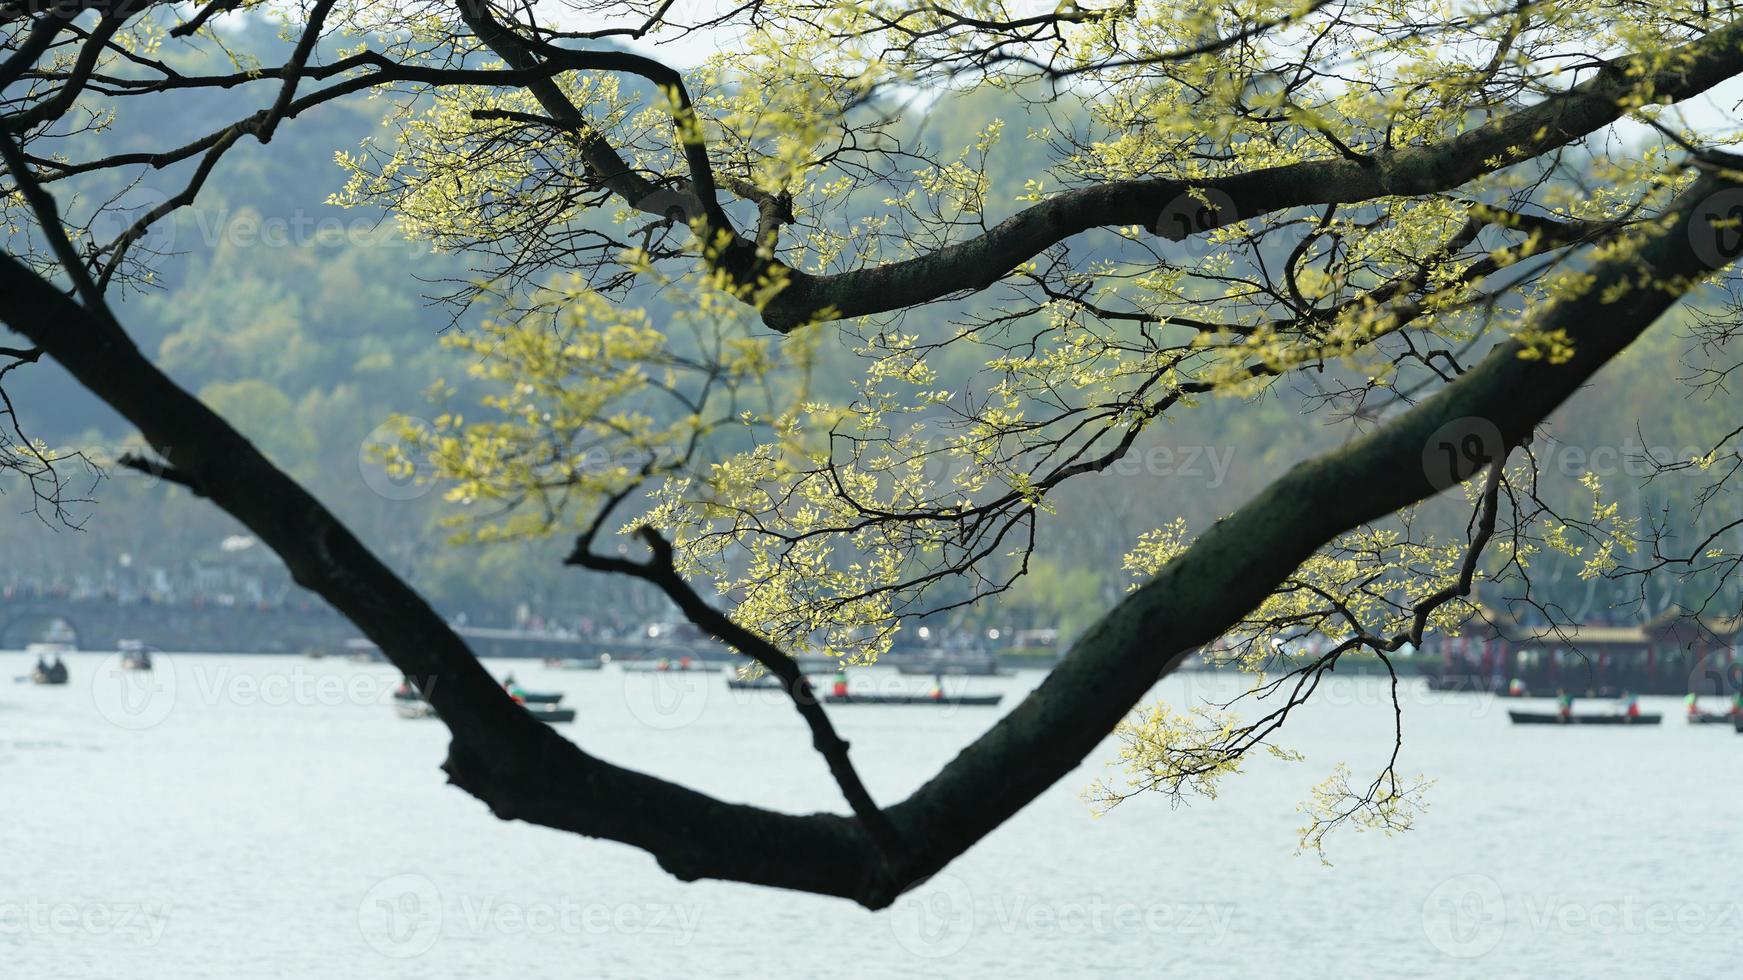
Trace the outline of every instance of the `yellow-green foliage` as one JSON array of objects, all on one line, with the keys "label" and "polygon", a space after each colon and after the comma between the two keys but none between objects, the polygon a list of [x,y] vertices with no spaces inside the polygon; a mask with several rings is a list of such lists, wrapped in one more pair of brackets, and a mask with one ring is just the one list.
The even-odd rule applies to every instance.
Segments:
[{"label": "yellow-green foliage", "polygon": [[[1680,134],[1693,131],[1644,79],[1678,63],[1671,49],[1724,22],[1706,4],[1561,0],[1524,6],[1443,0],[1143,2],[1069,8],[1070,21],[1020,43],[992,25],[1023,15],[1017,4],[977,0],[944,8],[885,0],[838,3],[777,0],[687,78],[695,114],[676,113],[674,94],[606,73],[566,72],[556,82],[585,120],[567,131],[512,120],[545,112],[524,89],[459,87],[390,110],[395,138],[340,157],[350,177],[337,203],[386,205],[408,233],[444,249],[483,247],[507,258],[474,293],[493,300],[496,318],[448,340],[486,394],[476,408],[450,406],[423,442],[471,540],[582,533],[614,501],[613,531],[652,527],[673,543],[680,573],[712,587],[737,620],[786,646],[874,658],[941,581],[993,593],[1016,572],[1067,471],[1119,460],[1124,443],[1213,397],[1264,398],[1283,377],[1347,382],[1349,403],[1414,399],[1474,348],[1513,336],[1529,358],[1565,362],[1574,341],[1531,324],[1546,303],[1593,288],[1583,259],[1627,255],[1688,175],[1676,173],[1674,140],[1629,148],[1613,136],[1595,159],[1535,159],[1520,145],[1486,162],[1498,169],[1450,191],[1248,217],[1169,245],[1139,223],[990,272],[1007,287],[957,310],[805,327],[779,338],[762,328],[757,312],[789,285],[789,270],[824,274],[906,259],[974,239],[1022,208],[1083,184],[1156,178],[1202,181],[1319,159],[1387,165],[1566,89],[1575,64],[1602,58],[1639,85],[1625,99],[1631,117]],[[1354,530],[1319,552],[1228,632],[1222,647],[1263,693],[1268,672],[1299,669],[1306,636],[1366,657],[1411,629],[1417,604],[1458,581],[1468,540],[1416,534],[1411,516]],[[693,215],[688,230],[611,193],[582,157],[590,139],[609,141],[635,173],[675,187],[689,149],[703,147],[735,222],[753,228],[765,202],[790,196],[791,210],[757,246],[782,264],[735,283],[726,235]],[[1121,765],[1137,788],[1210,794],[1256,742],[1233,714],[1153,707],[1121,727]],[[1613,569],[1635,534],[1592,484],[1593,510],[1575,526],[1540,512],[1494,545],[1475,578],[1502,564],[1524,569],[1542,546],[1578,557],[1589,576]],[[1342,768],[1313,797],[1304,848],[1339,824],[1405,828],[1418,790],[1400,788],[1389,770],[1367,790],[1352,790]],[[1037,101],[1020,140],[1001,118],[918,137],[925,112],[986,89]],[[1139,537],[1124,566],[1145,580],[1192,543],[1183,521]],[[1567,261],[1568,236],[1521,226],[1521,213],[1591,234],[1581,262]],[[1456,631],[1470,607],[1449,601],[1428,614],[1430,631]],[[809,372],[823,358],[858,369],[819,386]],[[1016,156],[1037,164],[1012,179],[994,180]],[[1511,277],[1507,303],[1492,302],[1496,273]],[[1038,62],[1062,76],[1052,88],[1035,79]],[[1262,36],[1223,43],[1257,24],[1277,25]],[[1115,802],[1126,794],[1098,783],[1094,798]],[[1188,207],[1217,203],[1197,188]]]}]

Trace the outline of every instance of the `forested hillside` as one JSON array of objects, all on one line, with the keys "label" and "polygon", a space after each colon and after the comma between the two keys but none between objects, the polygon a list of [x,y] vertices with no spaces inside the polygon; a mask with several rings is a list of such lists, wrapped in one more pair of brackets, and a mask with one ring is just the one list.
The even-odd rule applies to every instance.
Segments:
[{"label": "forested hillside", "polygon": [[[117,310],[160,366],[230,420],[333,508],[397,568],[444,607],[482,621],[506,622],[521,608],[545,616],[657,617],[661,600],[624,580],[562,568],[563,540],[451,546],[441,488],[393,478],[366,446],[397,431],[389,420],[474,410],[478,394],[466,385],[469,355],[442,346],[443,334],[472,330],[491,310],[441,302],[472,270],[401,237],[377,212],[327,203],[347,180],[334,155],[387,136],[380,102],[346,102],[320,108],[281,127],[271,147],[240,146],[223,159],[222,176],[152,244],[169,255],[157,264],[155,288],[131,289]],[[1243,405],[1210,404],[1153,428],[1115,469],[1057,491],[1057,513],[1042,523],[1027,574],[993,613],[964,608],[953,614],[969,625],[1082,627],[1133,581],[1119,565],[1140,534],[1179,518],[1199,529],[1225,515],[1291,464],[1361,431],[1361,425],[1321,401],[1345,367],[1332,364],[1319,387],[1279,383]],[[242,598],[281,601],[299,594],[219,510],[191,503],[187,491],[111,465],[133,440],[126,426],[47,361],[25,366],[4,380],[26,436],[107,463],[103,479],[71,458],[60,467],[76,497],[63,521],[33,513],[29,495],[12,485],[4,503],[18,514],[0,523],[3,583],[93,589],[241,592]],[[1628,352],[1556,418],[1540,448],[1549,461],[1542,493],[1577,510],[1588,493],[1577,479],[1590,469],[1647,530],[1666,513],[1689,514],[1691,485],[1651,475],[1642,453],[1684,459],[1711,446],[1730,429],[1723,389],[1694,387],[1664,367],[1689,340],[1682,332],[1660,329]],[[907,109],[905,138],[922,144],[940,133],[955,141],[1019,110],[985,93]],[[1598,619],[1633,586],[1584,579],[1546,556],[1538,585],[1569,608]],[[1012,132],[986,158],[988,185],[1019,188],[1044,158],[1040,141]],[[806,384],[820,397],[845,399],[858,366],[845,345],[822,344]],[[241,114],[246,103],[207,92],[182,118],[128,120],[130,125],[196,132],[207,118]],[[905,328],[944,330],[953,309],[939,305]],[[122,197],[143,207],[162,199],[143,184]],[[1649,612],[1677,599],[1658,582]],[[454,388],[439,406],[428,393],[438,379]],[[988,205],[994,216],[1016,210],[1016,199]],[[965,351],[965,373],[979,366]]]}]

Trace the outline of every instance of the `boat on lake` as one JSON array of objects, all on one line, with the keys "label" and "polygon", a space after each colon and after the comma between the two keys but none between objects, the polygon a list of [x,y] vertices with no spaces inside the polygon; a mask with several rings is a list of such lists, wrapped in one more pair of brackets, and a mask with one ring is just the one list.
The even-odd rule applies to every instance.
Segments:
[{"label": "boat on lake", "polygon": [[385,662],[387,658],[374,642],[365,638],[359,637],[346,640],[343,645],[347,656],[350,661],[357,663],[364,663]]},{"label": "boat on lake", "polygon": [[549,669],[577,671],[584,670],[598,670],[602,668],[607,658],[569,658],[545,657],[542,662],[545,667]]},{"label": "boat on lake", "polygon": [[153,666],[150,650],[143,641],[136,639],[122,639],[117,644],[117,650],[121,658],[120,664],[123,669],[151,671]]},{"label": "boat on lake", "polygon": [[1736,721],[1738,716],[1730,712],[1697,712],[1688,715],[1689,724],[1732,724]]},{"label": "boat on lake", "polygon": [[395,704],[395,712],[403,719],[413,720],[438,717],[432,706],[421,699],[402,700]]},{"label": "boat on lake", "polygon": [[[439,717],[433,706],[421,698],[401,699],[396,691],[395,711],[402,719],[415,720],[434,718]],[[568,723],[573,721],[577,715],[575,709],[558,707],[548,704],[529,704],[524,706],[533,717],[548,724]]]},{"label": "boat on lake", "polygon": [[860,705],[925,705],[948,706],[973,706],[990,707],[998,705],[1002,699],[1003,694],[971,695],[892,694],[864,693],[829,694],[824,700],[826,704]]},{"label": "boat on lake", "polygon": [[70,676],[67,666],[57,657],[52,664],[42,664],[40,660],[38,665],[28,676],[31,681],[38,685],[66,685],[69,681]]},{"label": "boat on lake", "polygon": [[1631,716],[1625,713],[1581,714],[1563,715],[1558,712],[1537,712],[1509,710],[1508,715],[1514,724],[1576,725],[1658,725],[1662,720],[1662,714],[1642,714]]},{"label": "boat on lake", "polygon": [[719,665],[689,658],[669,659],[651,659],[622,660],[616,661],[625,672],[713,672],[719,670]]}]

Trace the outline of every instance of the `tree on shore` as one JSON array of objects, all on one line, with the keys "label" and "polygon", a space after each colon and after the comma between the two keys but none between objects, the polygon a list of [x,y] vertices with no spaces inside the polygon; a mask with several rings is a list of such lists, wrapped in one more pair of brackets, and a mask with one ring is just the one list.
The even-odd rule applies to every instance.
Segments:
[{"label": "tree on shore", "polygon": [[[1473,591],[1545,614],[1527,573],[1540,556],[1561,554],[1588,576],[1681,576],[1711,588],[1696,617],[1735,612],[1733,522],[1718,504],[1740,459],[1735,431],[1696,457],[1652,461],[1662,477],[1698,481],[1710,536],[1690,546],[1623,517],[1595,478],[1577,514],[1540,493],[1530,440],[1551,413],[1690,294],[1703,295],[1689,380],[1723,391],[1738,319],[1721,297],[1743,243],[1743,160],[1725,150],[1740,134],[1699,114],[1703,97],[1743,72],[1743,20],[1732,6],[1676,0],[1421,3],[1231,0],[1199,5],[832,2],[749,0],[685,22],[667,0],[577,0],[532,6],[361,0],[0,3],[0,139],[7,238],[0,260],[0,317],[23,341],[1,353],[18,365],[49,357],[137,427],[155,455],[128,459],[236,517],[410,676],[437,679],[427,694],[452,734],[446,774],[500,816],[636,845],[681,879],[720,878],[833,895],[879,909],[974,845],[1119,730],[1129,779],[1096,788],[1108,806],[1134,792],[1205,793],[1277,732],[1343,657],[1389,657],[1476,615]],[[395,462],[431,470],[473,541],[572,537],[575,574],[626,575],[660,591],[699,627],[776,676],[789,692],[850,812],[795,815],[726,802],[593,756],[516,707],[431,607],[236,429],[150,362],[126,331],[120,296],[152,285],[154,228],[198,204],[234,160],[340,101],[379,97],[384,135],[340,157],[339,204],[385,209],[408,236],[466,257],[473,274],[440,287],[457,323],[449,337],[489,395],[409,434]],[[1135,587],[1084,630],[1041,685],[905,801],[874,801],[793,657],[818,648],[861,663],[882,653],[905,623],[1011,589],[1066,487],[1103,478],[1150,433],[1213,399],[1252,398],[1294,383],[1347,435],[1205,527],[1140,528],[1125,559]],[[1419,791],[1397,771],[1402,719],[1388,764],[1370,778],[1334,772],[1313,798],[1304,846],[1341,824],[1408,827]],[[1253,684],[1228,712],[1139,705],[1156,681],[1213,643]],[[1024,116],[919,140],[904,120],[975,92],[997,93]],[[191,133],[126,132],[128,113],[158,101],[181,107]],[[259,110],[237,120],[202,116],[203,93],[258,91]],[[721,52],[680,71],[645,43],[662,38]],[[278,23],[282,44],[230,47],[235,23]],[[1451,532],[1419,519],[1423,504],[1463,509]],[[175,187],[144,204],[127,194],[146,173]],[[228,68],[189,70],[186,50],[223,51]]]}]

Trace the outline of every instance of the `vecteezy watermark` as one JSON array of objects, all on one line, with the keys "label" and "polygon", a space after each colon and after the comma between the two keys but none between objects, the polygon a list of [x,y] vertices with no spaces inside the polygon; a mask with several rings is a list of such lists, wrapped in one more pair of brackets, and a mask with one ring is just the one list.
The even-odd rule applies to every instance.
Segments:
[{"label": "vecteezy watermark", "polygon": [[892,934],[898,945],[913,955],[928,958],[942,958],[959,952],[972,938],[975,930],[976,912],[974,895],[966,883],[955,875],[943,873],[933,876],[898,899],[891,908],[888,917]]},{"label": "vecteezy watermark", "polygon": [[1710,195],[1696,205],[1687,227],[1691,247],[1698,259],[1711,271],[1726,267],[1743,254],[1743,188],[1732,187]]},{"label": "vecteezy watermark", "polygon": [[358,460],[359,471],[364,484],[382,498],[398,501],[417,499],[429,493],[435,485],[420,452],[420,445],[434,433],[434,428],[425,419],[408,417],[389,419],[373,429],[359,447]]},{"label": "vecteezy watermark", "polygon": [[1156,235],[1182,244],[1187,254],[1196,258],[1209,254],[1212,246],[1205,233],[1240,220],[1238,209],[1232,197],[1218,190],[1210,188],[1190,188],[1173,197],[1159,213],[1151,228]]},{"label": "vecteezy watermark", "polygon": [[1421,453],[1422,471],[1436,491],[1443,491],[1463,483],[1491,462],[1501,459],[1505,452],[1505,443],[1497,426],[1486,418],[1467,416],[1449,421],[1435,430],[1424,443]]},{"label": "vecteezy watermark", "polygon": [[642,724],[657,730],[670,731],[688,727],[700,718],[714,692],[723,688],[721,674],[715,669],[685,669],[702,666],[693,660],[688,652],[675,647],[656,650],[641,660],[632,662],[637,667],[658,667],[663,665],[665,669],[633,669],[626,666],[620,675],[622,695],[629,712]]},{"label": "vecteezy watermark", "polygon": [[101,249],[117,243],[126,235],[133,235],[127,246],[132,254],[161,254],[175,248],[177,235],[173,216],[163,211],[170,202],[169,196],[158,189],[135,182],[91,215],[87,230],[93,243]]},{"label": "vecteezy watermark", "polygon": [[675,224],[687,224],[704,213],[704,205],[688,181],[680,180],[674,184],[658,188],[635,202],[635,209],[649,214],[663,217],[667,222]]},{"label": "vecteezy watermark", "polygon": [[1622,476],[1639,479],[1649,477],[1659,472],[1662,467],[1702,456],[1707,450],[1692,444],[1681,447],[1648,444],[1627,436],[1615,444],[1589,445],[1584,446],[1562,441],[1546,434],[1532,442],[1531,451],[1540,472],[1557,474],[1567,478],[1575,478],[1588,473],[1601,477]]},{"label": "vecteezy watermark", "polygon": [[348,216],[297,209],[282,214],[264,213],[252,207],[233,210],[195,205],[166,210],[172,198],[158,189],[135,183],[90,215],[87,231],[94,243],[104,248],[131,234],[129,248],[147,254],[164,254],[179,246],[199,245],[207,249],[267,249],[345,246],[349,248],[415,247],[413,243],[374,216]]},{"label": "vecteezy watermark", "polygon": [[136,731],[155,727],[167,718],[177,703],[179,681],[173,659],[164,654],[154,654],[150,671],[131,667],[128,655],[118,652],[107,657],[91,672],[90,691],[99,714],[117,727]]},{"label": "vecteezy watermark", "polygon": [[[90,693],[100,715],[116,726],[137,732],[163,723],[178,706],[192,704],[252,708],[385,706],[391,703],[402,682],[397,674],[333,672],[299,665],[266,673],[236,670],[226,664],[153,651],[148,670],[129,665],[129,655],[119,653],[108,656],[90,673]],[[415,686],[427,695],[438,679],[426,677]]]},{"label": "vecteezy watermark", "polygon": [[381,221],[373,217],[341,218],[332,214],[317,214],[298,209],[286,214],[264,214],[251,208],[234,211],[192,208],[192,226],[202,244],[208,248],[223,246],[234,248],[297,248],[309,246],[386,247],[412,247],[410,240],[386,230]]},{"label": "vecteezy watermark", "polygon": [[700,923],[701,911],[698,906],[677,904],[584,902],[565,897],[551,902],[523,902],[495,896],[460,893],[446,894],[429,876],[409,872],[387,878],[367,890],[358,906],[358,927],[365,941],[380,955],[404,960],[428,953],[445,937],[588,935],[654,936],[678,947],[689,943]]},{"label": "vecteezy watermark", "polygon": [[443,918],[442,894],[431,879],[419,874],[401,874],[379,881],[365,893],[358,906],[358,924],[361,935],[376,952],[393,958],[410,958],[428,952],[440,938]]},{"label": "vecteezy watermark", "polygon": [[976,934],[1086,936],[1144,933],[1164,934],[1218,945],[1229,936],[1235,908],[1231,903],[1196,903],[1113,901],[1101,896],[1069,901],[1040,900],[1023,893],[1000,892],[983,896],[980,901],[965,880],[946,872],[933,876],[898,900],[891,908],[888,919],[894,939],[901,948],[922,958],[942,958],[961,952]]},{"label": "vecteezy watermark", "polygon": [[1468,959],[1484,956],[1496,948],[1509,933],[1540,937],[1555,934],[1578,936],[1657,935],[1709,939],[1723,937],[1733,945],[1743,938],[1743,902],[1668,901],[1627,896],[1582,900],[1555,893],[1507,895],[1492,877],[1469,872],[1444,880],[1431,890],[1421,909],[1424,933],[1435,948],[1449,957]]},{"label": "vecteezy watermark", "polygon": [[1687,691],[1697,696],[1715,696],[1734,699],[1743,689],[1743,661],[1736,660],[1728,649],[1703,653],[1690,670],[1686,686]]},{"label": "vecteezy watermark", "polygon": [[167,903],[121,902],[43,901],[35,898],[21,901],[0,901],[0,936],[25,938],[68,937],[118,937],[142,946],[156,946],[168,925],[171,908]]},{"label": "vecteezy watermark", "polygon": [[1506,928],[1506,903],[1498,883],[1488,876],[1472,873],[1455,876],[1441,882],[1430,891],[1422,906],[1421,920],[1425,935],[1433,946],[1446,955],[1459,958],[1471,958],[1485,955],[1501,941]]}]

